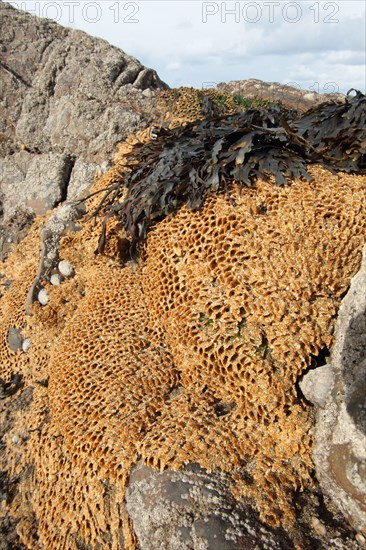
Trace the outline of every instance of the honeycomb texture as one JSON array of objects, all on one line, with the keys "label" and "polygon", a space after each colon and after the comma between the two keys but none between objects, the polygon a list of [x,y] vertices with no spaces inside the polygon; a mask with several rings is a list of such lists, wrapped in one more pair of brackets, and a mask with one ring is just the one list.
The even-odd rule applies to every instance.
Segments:
[{"label": "honeycomb texture", "polygon": [[204,117],[204,101],[206,97],[212,101],[214,110],[214,115],[228,115],[236,113],[238,108],[234,101],[233,96],[228,94],[223,94],[216,90],[212,89],[201,90],[185,87],[181,87],[173,89],[160,91],[159,96],[158,107],[165,109],[165,119],[168,120],[171,126],[175,126],[196,120]]},{"label": "honeycomb texture", "polygon": [[[3,276],[0,280],[0,317],[2,321],[0,328],[0,362],[1,366],[0,377],[6,381],[10,379],[11,375],[21,372],[24,378],[33,382],[49,359],[43,360],[43,351],[40,352],[38,371],[34,371],[29,355],[15,351],[8,345],[9,329],[14,329],[20,333],[25,340],[31,331],[26,318],[24,305],[28,291],[35,277],[37,269],[37,263],[36,259],[39,252],[39,231],[46,219],[45,217],[40,217],[36,221],[31,232],[23,241],[21,246],[16,248],[5,265],[0,263],[0,271]],[[37,338],[42,338],[42,334],[37,334]]]},{"label": "honeycomb texture", "polygon": [[[144,292],[151,320],[162,327],[180,375],[185,394],[195,401],[162,413],[158,428],[145,437],[142,448],[146,459],[154,464],[175,452],[173,463],[178,466],[192,459],[209,469],[216,467],[233,471],[244,464],[254,483],[248,488],[239,483],[234,489],[248,494],[253,487],[263,516],[268,521],[274,521],[273,512],[278,506],[279,517],[290,519],[291,511],[286,505],[286,496],[309,481],[310,461],[309,414],[297,397],[295,381],[322,348],[330,346],[334,315],[350,278],[359,267],[364,239],[365,178],[350,178],[356,186],[350,185],[347,177],[332,176],[319,168],[314,168],[315,181],[309,184],[296,182],[282,190],[268,183],[258,182],[255,188],[243,191],[232,189],[235,206],[223,195],[209,199],[200,213],[194,213],[183,209],[174,217],[160,223],[150,235],[142,268]],[[175,429],[179,419],[174,411],[183,409],[193,425],[198,424],[198,438],[192,426],[187,427],[183,440],[179,440]],[[206,421],[198,418],[206,408]],[[190,409],[195,413],[190,420]]]},{"label": "honeycomb texture", "polygon": [[172,89],[158,91],[157,111],[159,112],[161,122],[165,121],[169,126],[173,127],[191,122],[208,117],[227,116],[234,114],[241,110],[252,108],[256,109],[270,105],[274,103],[273,101],[265,100],[258,98],[246,98],[239,94],[229,93],[214,89],[209,88],[200,90],[187,87],[181,87]]},{"label": "honeycomb texture", "polygon": [[[154,226],[149,234],[139,264],[120,265],[119,252],[126,236],[114,218],[109,221],[105,257],[95,257],[102,221],[84,218],[80,230],[62,238],[61,258],[70,261],[76,275],[55,287],[44,281],[49,297],[47,305],[34,304],[32,317],[24,316],[24,301],[37,267],[41,219],[0,270],[13,284],[2,288],[1,377],[6,380],[14,373],[23,374],[25,392],[33,392],[30,406],[14,415],[12,427],[7,436],[0,467],[19,480],[19,491],[7,508],[19,520],[18,531],[27,548],[134,548],[136,544],[124,507],[124,491],[131,468],[140,457],[157,468],[178,468],[193,461],[210,471],[218,468],[231,473],[235,498],[249,497],[269,525],[289,525],[294,520],[293,493],[311,485],[311,410],[296,392],[297,379],[321,350],[331,345],[334,318],[342,297],[359,268],[365,236],[366,177],[330,173],[319,167],[312,167],[313,182],[296,181],[281,189],[270,182],[258,181],[254,187],[242,189],[233,184],[229,196],[224,193],[209,198],[199,212],[183,209]],[[33,342],[27,353],[11,351],[7,341],[9,327],[17,328]],[[123,159],[134,139],[120,147],[116,166],[97,182],[95,192],[108,186],[123,167]],[[89,212],[96,208],[101,197],[95,194],[88,202]],[[20,436],[20,444],[13,444],[14,436]]]}]

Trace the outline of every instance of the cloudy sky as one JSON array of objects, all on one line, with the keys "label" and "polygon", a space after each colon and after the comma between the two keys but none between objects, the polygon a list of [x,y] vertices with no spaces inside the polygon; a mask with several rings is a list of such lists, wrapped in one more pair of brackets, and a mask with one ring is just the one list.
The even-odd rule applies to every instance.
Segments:
[{"label": "cloudy sky", "polygon": [[57,21],[64,26],[82,29],[90,34],[103,38],[137,58],[145,65],[156,69],[160,77],[172,87],[180,86],[209,87],[217,83],[252,78],[295,85],[299,88],[325,92],[339,91],[345,92],[352,87],[366,92],[366,4],[364,0],[299,0],[295,1],[277,0],[236,1],[162,0],[125,1],[119,0],[54,0],[24,1],[10,1],[14,6]]}]

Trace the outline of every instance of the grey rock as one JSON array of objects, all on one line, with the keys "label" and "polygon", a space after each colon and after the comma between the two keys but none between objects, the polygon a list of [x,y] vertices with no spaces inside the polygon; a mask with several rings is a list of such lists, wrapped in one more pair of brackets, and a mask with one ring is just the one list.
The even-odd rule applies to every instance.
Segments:
[{"label": "grey rock", "polygon": [[79,158],[76,161],[71,174],[67,189],[67,200],[74,199],[79,196],[91,186],[97,175],[101,175],[102,172],[104,172],[104,166],[102,167],[96,163],[88,163]]},{"label": "grey rock", "polygon": [[322,407],[317,409],[314,456],[318,478],[324,493],[328,495],[355,527],[366,534],[366,369],[366,247],[365,247],[360,272],[352,279],[350,288],[340,307],[335,332],[335,343],[332,349],[330,358],[334,379],[334,383]]},{"label": "grey rock", "polygon": [[7,341],[8,345],[12,351],[16,352],[21,349],[22,349],[23,338],[20,330],[14,327],[10,327],[8,330],[7,337]]},{"label": "grey rock", "polygon": [[[216,88],[224,93],[231,93],[243,96],[252,99],[259,99],[280,102],[289,107],[300,111],[304,111],[314,106],[328,101],[345,102],[345,95],[341,93],[320,93],[302,89],[295,82],[290,85],[286,85],[275,82],[265,82],[258,79],[248,79],[246,80],[237,80],[226,83],[219,83]],[[330,82],[329,91],[332,89],[332,84]],[[336,83],[333,87],[336,88]]]},{"label": "grey rock", "polygon": [[299,384],[301,390],[304,395],[310,402],[319,406],[323,406],[332,388],[334,380],[333,370],[331,365],[325,365],[312,370],[305,374]]},{"label": "grey rock", "polygon": [[76,201],[74,202],[67,202],[54,213],[49,219],[41,231],[41,255],[36,276],[34,281],[28,292],[25,305],[25,310],[27,315],[31,315],[32,305],[35,300],[39,298],[39,293],[43,290],[43,281],[49,281],[56,268],[59,261],[60,238],[68,231],[75,231],[79,229],[76,221],[82,217],[85,212],[85,207],[83,203]]},{"label": "grey rock", "polygon": [[24,186],[27,173],[31,161],[29,154],[25,152],[18,152],[16,154],[0,159],[0,191],[2,199],[2,207],[1,218],[7,221],[12,215],[19,202],[19,191]]},{"label": "grey rock", "polygon": [[[4,135],[4,148],[11,154],[17,149],[17,144],[24,143],[32,150],[37,149],[41,152],[47,152],[58,147],[76,155],[90,156],[89,147],[93,148],[93,140],[98,137],[101,129],[105,131],[102,118],[107,110],[117,106],[129,112],[123,86],[130,84],[137,92],[146,88],[163,89],[168,87],[158,76],[154,70],[146,68],[136,59],[103,40],[89,36],[84,32],[63,27],[53,22],[35,17],[21,10],[17,10],[5,3],[0,2],[0,20],[2,31],[2,43],[3,49],[0,68],[2,76],[1,107],[3,114],[0,130]],[[130,127],[127,119],[117,133],[113,131],[113,124],[117,122],[121,111],[117,110],[114,119],[110,120],[111,130],[100,154],[105,159],[107,151],[113,150],[115,144],[134,130],[135,120]],[[24,36],[28,39],[25,45]]]},{"label": "grey rock", "polygon": [[[73,165],[73,159],[67,155],[55,153],[48,153],[39,155],[28,155],[28,160],[25,178],[21,180],[19,162],[13,165],[13,170],[12,177],[5,176],[3,180],[2,190],[4,194],[4,209],[9,217],[14,214],[19,206],[19,196],[21,198],[23,205],[32,211],[37,214],[43,214],[54,207],[66,198],[66,191]],[[5,162],[9,170],[12,163],[7,159]]]},{"label": "grey rock", "polygon": [[[1,30],[0,55],[0,198],[2,202],[0,210],[0,239],[14,241],[14,235],[7,235],[9,221],[16,211],[39,213],[38,207],[51,208],[66,198],[76,196],[93,183],[95,173],[106,160],[110,160],[117,144],[125,139],[128,135],[146,127],[152,122],[155,98],[143,96],[142,90],[149,88],[154,90],[168,88],[154,70],[146,68],[136,59],[103,40],[89,36],[84,32],[63,27],[51,21],[38,18],[22,10],[18,10],[0,0],[0,26]],[[52,176],[52,187],[48,175]]]},{"label": "grey rock", "polygon": [[150,98],[154,96],[154,92],[149,88],[145,88],[147,89],[143,90],[142,94],[145,98],[146,97]]},{"label": "grey rock", "polygon": [[159,472],[140,463],[135,468],[131,474],[126,494],[126,508],[132,520],[141,550],[149,550],[153,548],[168,550],[175,548],[182,550],[200,549],[221,550],[243,549],[248,550],[261,549],[283,549],[292,547],[290,541],[282,530],[272,530],[261,522],[253,510],[246,504],[238,504],[231,495],[229,478],[222,472],[208,473],[197,465],[191,465],[177,472],[169,471]]},{"label": "grey rock", "polygon": [[20,242],[27,232],[34,219],[35,215],[24,207],[18,209],[5,223],[1,223],[3,218],[0,214],[0,261],[4,261],[10,252],[14,243]]},{"label": "grey rock", "polygon": [[141,70],[138,75],[134,83],[134,86],[138,87],[140,89],[152,88],[156,88],[154,80],[154,76],[150,70],[145,68],[146,69]]}]

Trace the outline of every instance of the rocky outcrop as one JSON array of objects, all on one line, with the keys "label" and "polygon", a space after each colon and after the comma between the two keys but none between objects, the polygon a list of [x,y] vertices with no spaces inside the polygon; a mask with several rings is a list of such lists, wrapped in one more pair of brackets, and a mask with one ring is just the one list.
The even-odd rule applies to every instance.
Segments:
[{"label": "rocky outcrop", "polygon": [[[1,193],[0,216],[11,220],[18,215],[20,197],[25,207],[22,220],[24,228],[34,215],[78,194],[83,186],[92,181],[96,170],[103,171],[118,140],[155,119],[155,89],[165,86],[154,72],[141,66],[136,60],[104,42],[17,11],[0,1],[2,37],[0,62],[1,80]],[[87,485],[88,479],[80,476],[80,469],[68,470],[68,460],[50,457],[49,449],[56,453],[54,442],[61,434],[47,430],[52,417],[42,402],[48,397],[48,353],[61,324],[53,321],[61,310],[63,323],[84,298],[84,286],[71,278],[63,286],[51,280],[64,274],[60,268],[59,241],[66,231],[77,229],[76,222],[82,211],[68,200],[49,220],[32,246],[30,263],[16,260],[17,268],[24,262],[19,278],[22,291],[17,291],[18,280],[2,276],[1,291],[19,299],[18,318],[10,297],[3,340],[10,377],[0,381],[0,396],[8,406],[0,436],[7,438],[6,471],[11,463],[21,469],[21,457],[28,456],[22,445],[34,445],[32,452],[39,476],[52,497],[34,506],[37,511],[47,502],[63,511],[72,490],[81,504],[79,509],[69,507],[69,514],[85,527],[85,512],[99,524],[101,495],[106,521],[99,534],[104,545],[111,547],[111,518],[118,509],[110,485]],[[210,471],[193,463],[179,471],[169,469],[159,472],[139,463],[131,470],[126,495],[126,505],[140,548],[276,548],[355,549],[365,544],[362,532],[355,533],[328,506],[318,489],[295,493],[293,502],[295,525],[287,531],[264,524],[248,500],[234,501],[230,477],[218,470]],[[320,483],[323,489],[360,530],[364,521],[365,493],[362,482],[365,472],[364,440],[365,412],[363,382],[365,375],[365,268],[354,281],[341,310],[330,365],[314,370],[304,393],[316,404],[318,415],[315,455]],[[29,512],[33,497],[38,499],[40,483],[28,465],[23,478],[0,471],[0,504],[13,506],[22,540],[39,540],[33,510]],[[34,342],[24,330],[24,301],[27,294],[27,310],[37,296],[42,329],[34,330]],[[15,522],[6,517],[5,527],[0,526],[0,548],[21,547],[14,537]],[[260,90],[284,90],[284,86],[248,81],[251,85],[230,91],[257,98]],[[219,424],[229,402],[213,402],[212,422]],[[25,383],[13,370],[13,360],[17,372],[24,363],[24,373],[30,373],[30,360],[36,366],[32,380]],[[197,334],[211,329],[211,318],[199,315]],[[264,216],[266,203],[252,203],[253,215]],[[266,360],[267,346],[263,339],[254,350]],[[59,512],[48,515],[57,537]],[[168,408],[170,399],[185,399],[179,392],[167,394],[164,407]],[[313,96],[301,98],[310,106],[324,98]],[[136,385],[132,385],[131,414],[135,413]],[[30,394],[34,389],[37,416],[32,415]],[[174,249],[174,266],[182,261],[182,250]],[[41,259],[37,274],[33,260],[41,246]],[[12,238],[7,221],[7,237],[0,233],[0,253],[3,241]],[[79,548],[92,547],[79,543],[77,528],[72,534]],[[51,531],[45,523],[39,523],[45,537]],[[238,325],[236,339],[242,338],[243,320]],[[58,472],[56,466],[62,463],[69,478]],[[113,526],[119,534],[122,524],[118,516]],[[51,331],[46,342],[44,326],[48,323]],[[132,314],[127,305],[117,315]],[[42,285],[42,278],[49,280],[48,291]],[[88,237],[81,245],[83,250],[90,245]],[[64,338],[65,350],[71,347],[70,340]],[[73,364],[69,380],[76,375]],[[166,349],[159,346],[159,359]],[[52,492],[57,480],[59,493]],[[26,47],[22,45],[24,35],[28,38]],[[173,444],[178,438],[177,432],[173,432]],[[120,548],[126,547],[120,534]],[[159,424],[160,411],[153,419]],[[276,505],[281,489],[277,486]],[[116,438],[125,444],[129,438]],[[60,360],[56,351],[54,365]],[[79,250],[74,259],[83,257]],[[106,408],[104,400],[98,411]],[[19,511],[19,501],[26,507]],[[286,435],[290,433],[286,419]],[[76,252],[70,245],[70,255]]]},{"label": "rocky outcrop", "polygon": [[217,85],[217,89],[224,93],[230,93],[240,95],[246,98],[259,99],[279,102],[283,103],[287,107],[301,111],[305,111],[314,106],[329,101],[335,101],[337,102],[346,100],[344,94],[338,93],[330,93],[322,94],[308,90],[302,90],[293,82],[294,86],[286,85],[275,82],[266,82],[256,79],[249,79],[247,80],[237,80],[226,83],[221,83]]},{"label": "rocky outcrop", "polygon": [[152,548],[189,550],[193,548],[208,548],[212,550],[230,550],[234,548],[250,550],[261,547],[275,549],[290,549],[292,541],[282,529],[272,530],[258,519],[258,515],[247,505],[237,503],[230,492],[230,481],[224,473],[220,472],[209,474],[195,463],[177,472],[169,470],[159,472],[140,463],[131,474],[126,496],[126,503],[141,550],[147,550]]},{"label": "rocky outcrop", "polygon": [[148,125],[152,120],[155,90],[169,88],[160,79],[155,71],[145,67],[136,59],[103,40],[89,36],[81,31],[65,28],[53,22],[35,17],[23,11],[17,10],[0,0],[0,24],[1,28],[0,57],[0,196],[1,205],[0,222],[8,222],[21,207],[28,212],[41,213],[86,188],[93,181],[96,170],[103,171],[117,144],[130,134]]},{"label": "rocky outcrop", "polygon": [[197,464],[191,464],[178,471],[167,470],[160,472],[139,462],[133,470],[129,478],[129,485],[126,491],[126,507],[141,550],[159,549],[168,550],[175,548],[182,550],[196,549],[223,550],[239,549],[243,550],[270,549],[291,550],[295,548],[306,550],[328,550],[332,548],[340,550],[357,550],[363,548],[364,537],[359,533],[356,537],[332,508],[324,506],[321,491],[317,488],[298,496],[296,504],[297,514],[296,526],[292,529],[285,530],[281,527],[273,528],[260,520],[257,513],[246,499],[235,501],[231,491],[232,487],[227,473],[217,471],[209,473]]},{"label": "rocky outcrop", "polygon": [[332,350],[328,365],[311,371],[305,377],[301,384],[301,388],[307,398],[315,404],[317,411],[314,457],[319,481],[325,494],[329,495],[350,521],[366,536],[366,397],[365,393],[366,363],[366,246],[361,269],[353,279],[349,290],[340,307],[335,333],[335,344]]}]

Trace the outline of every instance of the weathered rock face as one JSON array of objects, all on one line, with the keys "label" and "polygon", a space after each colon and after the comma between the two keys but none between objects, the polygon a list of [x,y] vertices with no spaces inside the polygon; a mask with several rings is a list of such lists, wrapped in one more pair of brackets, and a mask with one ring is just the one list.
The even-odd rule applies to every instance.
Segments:
[{"label": "weathered rock face", "polygon": [[239,549],[243,550],[274,549],[289,550],[295,548],[306,550],[319,549],[357,550],[363,548],[364,537],[359,533],[356,538],[331,506],[324,506],[322,495],[319,489],[298,495],[296,504],[297,520],[295,528],[286,531],[282,528],[274,528],[260,521],[257,513],[245,498],[238,502],[233,498],[229,477],[226,473],[218,471],[209,473],[197,464],[191,464],[178,471],[167,470],[160,472],[139,462],[132,471],[129,480],[129,485],[126,491],[126,506],[140,549],[147,550],[154,548],[165,550],[176,548],[183,550],[198,549],[223,550]]},{"label": "weathered rock face", "polygon": [[153,115],[154,90],[168,87],[153,70],[145,68],[139,61],[103,40],[91,37],[80,31],[64,28],[51,21],[39,19],[25,12],[17,10],[0,0],[0,25],[1,29],[0,58],[0,197],[2,204],[1,218],[5,223],[22,207],[31,212],[40,213],[56,205],[65,198],[75,195],[92,182],[97,169],[103,170],[116,145],[128,135],[148,125]]},{"label": "weathered rock face", "polygon": [[136,467],[132,473],[126,495],[126,503],[141,550],[152,548],[188,550],[192,548],[208,548],[212,550],[230,550],[234,548],[250,550],[261,547],[275,549],[290,549],[292,540],[281,529],[272,530],[258,519],[257,515],[248,505],[236,503],[230,491],[230,481],[224,473],[218,472],[209,474],[195,463],[177,472],[169,470],[159,472],[140,463]]},{"label": "weathered rock face", "polygon": [[317,469],[318,478],[323,489],[357,528],[366,533],[366,398],[365,390],[366,368],[366,250],[365,247],[362,268],[352,281],[350,289],[340,307],[335,333],[335,342],[328,365],[320,369],[326,369],[327,377],[317,369],[309,372],[301,384],[302,390],[307,398],[317,406],[317,416],[314,458]]},{"label": "weathered rock face", "polygon": [[115,144],[141,125],[143,118],[126,93],[124,86],[131,85],[131,97],[137,89],[136,98],[147,99],[141,92],[147,88],[167,88],[154,71],[146,68],[137,60],[103,40],[92,37],[80,31],[64,28],[50,21],[39,19],[1,2],[0,14],[2,31],[1,44],[1,97],[3,116],[1,131],[3,138],[3,152],[14,152],[22,142],[33,152],[67,151],[86,160],[99,162],[114,150]]},{"label": "weathered rock face", "polygon": [[281,83],[266,82],[256,79],[250,79],[246,80],[238,80],[227,83],[220,83],[216,88],[224,93],[231,93],[241,95],[247,98],[253,98],[281,102],[288,107],[301,111],[305,111],[314,106],[329,101],[344,101],[344,94],[338,93],[332,93],[322,94],[308,90],[301,90],[294,86],[279,84]]}]

